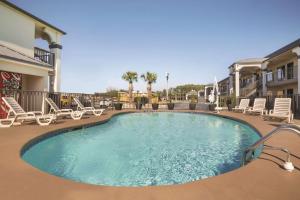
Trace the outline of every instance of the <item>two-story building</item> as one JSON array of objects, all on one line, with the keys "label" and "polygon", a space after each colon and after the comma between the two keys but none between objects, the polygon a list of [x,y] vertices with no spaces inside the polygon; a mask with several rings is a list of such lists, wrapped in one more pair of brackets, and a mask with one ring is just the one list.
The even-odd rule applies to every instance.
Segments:
[{"label": "two-story building", "polygon": [[300,76],[299,64],[300,62],[300,39],[299,39],[281,48],[266,56],[267,60],[264,63],[263,71],[264,77],[263,81],[266,86],[264,92],[263,90],[263,95],[282,96],[291,96],[294,94],[300,94],[300,82],[298,81]]},{"label": "two-story building", "polygon": [[218,82],[218,84],[220,96],[228,96],[229,94],[229,77],[227,77],[222,80]]},{"label": "two-story building", "polygon": [[244,59],[236,62],[229,66],[229,86],[230,94],[234,94],[237,98],[241,97],[260,96],[290,96],[294,94],[300,94],[300,86],[298,80],[300,76],[300,71],[298,68],[300,61],[300,39],[299,39],[285,46],[262,58],[258,58]]},{"label": "two-story building", "polygon": [[[11,90],[15,89],[37,91],[60,91],[61,73],[61,52],[62,48],[61,41],[61,36],[65,35],[66,33],[60,29],[37,17],[9,2],[4,0],[5,1],[0,1],[0,90]],[[49,49],[42,49],[35,46],[36,40],[39,39],[45,40],[49,45]]]}]

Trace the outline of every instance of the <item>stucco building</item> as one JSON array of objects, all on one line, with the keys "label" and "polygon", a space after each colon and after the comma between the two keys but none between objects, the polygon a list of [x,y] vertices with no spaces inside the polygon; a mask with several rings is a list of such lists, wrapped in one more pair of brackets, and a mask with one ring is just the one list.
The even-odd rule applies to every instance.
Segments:
[{"label": "stucco building", "polygon": [[300,39],[299,39],[281,48],[266,56],[267,60],[265,60],[265,64],[263,68],[264,80],[263,80],[266,85],[266,88],[264,92],[263,91],[264,95],[274,95],[278,96],[282,95],[286,96],[290,96],[294,94],[300,94],[300,82],[298,81],[300,76],[299,64],[300,62]]},{"label": "stucco building", "polygon": [[296,94],[300,94],[300,86],[298,80],[300,76],[300,72],[298,69],[300,61],[300,39],[299,39],[285,46],[262,58],[253,58],[240,60],[235,62],[229,66],[229,90],[231,95],[235,95],[238,99],[240,97],[273,96],[290,96]]},{"label": "stucco building", "polygon": [[[62,48],[61,41],[61,37],[66,34],[64,31],[35,16],[7,1],[0,1],[0,76],[0,89],[12,90],[13,89],[39,91],[60,91],[61,73],[61,52]],[[49,49],[42,49],[35,46],[35,41],[38,39],[46,40],[49,45]]]}]

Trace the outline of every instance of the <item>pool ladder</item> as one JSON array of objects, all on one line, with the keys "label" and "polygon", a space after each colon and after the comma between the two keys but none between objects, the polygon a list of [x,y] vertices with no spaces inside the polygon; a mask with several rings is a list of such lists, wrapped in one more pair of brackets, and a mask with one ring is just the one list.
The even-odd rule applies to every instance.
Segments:
[{"label": "pool ladder", "polygon": [[277,147],[272,146],[264,144],[267,140],[268,140],[274,135],[280,132],[281,131],[289,131],[289,132],[297,134],[299,137],[300,135],[300,127],[296,125],[285,124],[287,125],[282,125],[274,129],[255,143],[246,149],[244,152],[242,160],[242,165],[245,165],[252,161],[255,156],[255,150],[262,146],[262,149],[266,148],[272,150],[277,150],[285,152],[287,155],[285,162],[283,165],[283,168],[288,171],[292,171],[294,170],[294,166],[293,165],[290,158],[290,153],[288,149],[287,148]]}]

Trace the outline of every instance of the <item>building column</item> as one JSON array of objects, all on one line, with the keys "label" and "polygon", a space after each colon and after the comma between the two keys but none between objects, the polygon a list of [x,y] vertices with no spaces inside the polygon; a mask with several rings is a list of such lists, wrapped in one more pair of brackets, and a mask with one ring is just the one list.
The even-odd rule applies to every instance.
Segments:
[{"label": "building column", "polygon": [[54,62],[54,75],[52,76],[50,76],[50,92],[60,92],[61,82],[61,52],[62,46],[58,44],[54,43],[53,43],[49,45],[50,52],[54,54],[55,57]]},{"label": "building column", "polygon": [[300,51],[299,54],[297,56],[297,69],[298,73],[297,75],[298,77],[297,76],[298,87],[298,91],[297,91],[299,95],[300,93]]},{"label": "building column", "polygon": [[295,48],[291,51],[297,55],[297,72],[298,70],[297,74],[297,78],[298,86],[297,94],[300,94],[300,47],[297,47]]},{"label": "building column", "polygon": [[236,97],[237,99],[240,95],[240,79],[239,81],[240,77],[240,74],[238,69],[238,65],[236,65],[235,68],[235,91]]},{"label": "building column", "polygon": [[261,66],[262,74],[262,94],[263,96],[267,96],[267,80],[266,76],[267,72],[267,67],[269,63],[268,61],[264,62],[263,62]]},{"label": "building column", "polygon": [[234,75],[230,74],[229,79],[229,94],[231,95],[233,92],[233,76]]},{"label": "building column", "polygon": [[262,71],[262,95],[265,96],[267,95],[267,92],[266,81],[267,83],[266,78],[266,71]]}]

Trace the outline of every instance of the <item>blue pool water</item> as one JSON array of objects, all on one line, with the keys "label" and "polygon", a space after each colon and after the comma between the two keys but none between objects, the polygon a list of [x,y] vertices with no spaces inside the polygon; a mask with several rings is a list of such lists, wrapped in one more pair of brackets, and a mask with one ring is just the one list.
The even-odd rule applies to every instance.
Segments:
[{"label": "blue pool water", "polygon": [[100,185],[121,186],[138,186],[179,184],[218,175],[240,167],[242,153],[244,149],[259,139],[259,135],[249,126],[232,120],[210,115],[181,113],[165,113],[137,113],[120,115],[112,118],[109,122],[104,124],[60,134],[41,141],[27,149],[22,156],[24,160],[39,169],[54,175],[81,182]]}]

